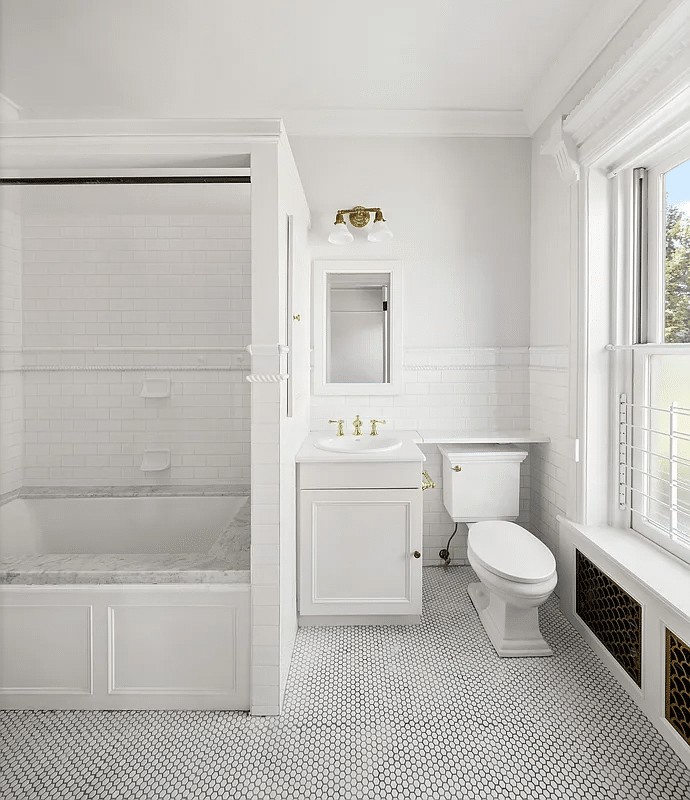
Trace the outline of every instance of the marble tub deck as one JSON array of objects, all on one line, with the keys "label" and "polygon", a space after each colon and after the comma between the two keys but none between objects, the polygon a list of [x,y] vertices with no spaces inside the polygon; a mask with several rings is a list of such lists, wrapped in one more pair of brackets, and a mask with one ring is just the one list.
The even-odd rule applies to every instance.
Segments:
[{"label": "marble tub deck", "polygon": [[250,516],[251,504],[248,498],[207,553],[167,554],[39,554],[0,558],[0,585],[121,584],[210,584],[250,583]]}]

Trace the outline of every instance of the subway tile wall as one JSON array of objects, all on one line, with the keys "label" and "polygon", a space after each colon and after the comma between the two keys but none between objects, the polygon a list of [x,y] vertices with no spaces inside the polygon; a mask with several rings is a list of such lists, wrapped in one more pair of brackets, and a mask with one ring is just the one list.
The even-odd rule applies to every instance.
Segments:
[{"label": "subway tile wall", "polygon": [[568,500],[575,482],[575,466],[568,437],[569,429],[568,411],[569,407],[569,392],[568,349],[563,347],[530,347],[530,411],[531,427],[549,436],[551,442],[532,445],[531,466],[530,522],[532,531],[548,545],[554,554],[558,555],[558,530],[557,515],[566,513]]},{"label": "subway tile wall", "polygon": [[[529,349],[525,347],[495,347],[489,348],[407,348],[404,352],[404,393],[394,396],[312,396],[312,430],[326,430],[330,419],[345,419],[348,431],[356,414],[366,421],[372,418],[387,420],[385,430],[415,430],[474,431],[490,429],[525,429],[530,427],[530,390]],[[424,492],[423,560],[426,565],[440,564],[439,550],[446,547],[454,527],[442,501],[442,464],[437,445],[422,445],[427,460],[424,465],[437,487]],[[520,524],[530,525],[530,455],[521,466]],[[461,522],[450,546],[452,564],[467,563],[467,526]]]},{"label": "subway tile wall", "polygon": [[18,213],[4,204],[12,198],[8,196],[8,190],[4,187],[0,212],[0,439],[0,498],[18,491],[22,482],[23,418],[21,358],[22,330],[22,260],[21,219]]},{"label": "subway tile wall", "polygon": [[[248,362],[241,350],[250,340],[250,219],[248,215],[158,215],[50,216],[27,215],[23,221],[23,323],[25,419],[24,485],[120,485],[159,483],[182,485],[213,483],[249,484],[250,390],[245,378]],[[171,449],[171,469],[144,473],[139,469],[144,449]],[[170,378],[170,397],[141,397],[145,377]]]}]

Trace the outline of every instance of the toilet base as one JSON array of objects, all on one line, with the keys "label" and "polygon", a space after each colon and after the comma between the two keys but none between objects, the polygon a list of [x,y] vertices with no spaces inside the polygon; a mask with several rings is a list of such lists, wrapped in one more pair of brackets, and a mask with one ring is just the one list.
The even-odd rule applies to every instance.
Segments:
[{"label": "toilet base", "polygon": [[496,595],[489,592],[480,582],[468,585],[468,593],[490,640],[498,655],[502,657],[522,657],[550,656],[554,653],[540,634],[538,617],[538,607],[524,608],[512,606]]}]

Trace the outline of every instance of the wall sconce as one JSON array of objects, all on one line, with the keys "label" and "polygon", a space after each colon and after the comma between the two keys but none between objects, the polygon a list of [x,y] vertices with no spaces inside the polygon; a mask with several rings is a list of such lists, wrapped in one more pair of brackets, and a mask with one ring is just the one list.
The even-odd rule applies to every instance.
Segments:
[{"label": "wall sconce", "polygon": [[344,217],[347,213],[350,224],[356,228],[363,228],[370,222],[371,212],[375,214],[373,226],[367,237],[370,242],[382,242],[394,237],[388,226],[383,216],[381,208],[367,208],[356,205],[353,209],[337,210],[334,226],[336,226],[328,238],[329,242],[335,244],[345,244],[353,241],[354,237],[346,227]]}]

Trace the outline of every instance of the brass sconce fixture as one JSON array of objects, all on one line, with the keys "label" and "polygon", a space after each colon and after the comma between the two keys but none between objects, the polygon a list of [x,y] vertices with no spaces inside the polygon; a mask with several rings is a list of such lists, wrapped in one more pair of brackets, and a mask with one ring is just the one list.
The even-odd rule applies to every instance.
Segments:
[{"label": "brass sconce fixture", "polygon": [[367,208],[359,206],[349,209],[337,210],[334,226],[336,226],[329,236],[328,241],[334,244],[343,244],[351,242],[355,239],[346,226],[344,216],[346,214],[351,225],[356,228],[363,228],[370,222],[371,212],[375,214],[373,226],[367,238],[373,242],[381,242],[391,239],[393,235],[386,223],[381,208]]}]

